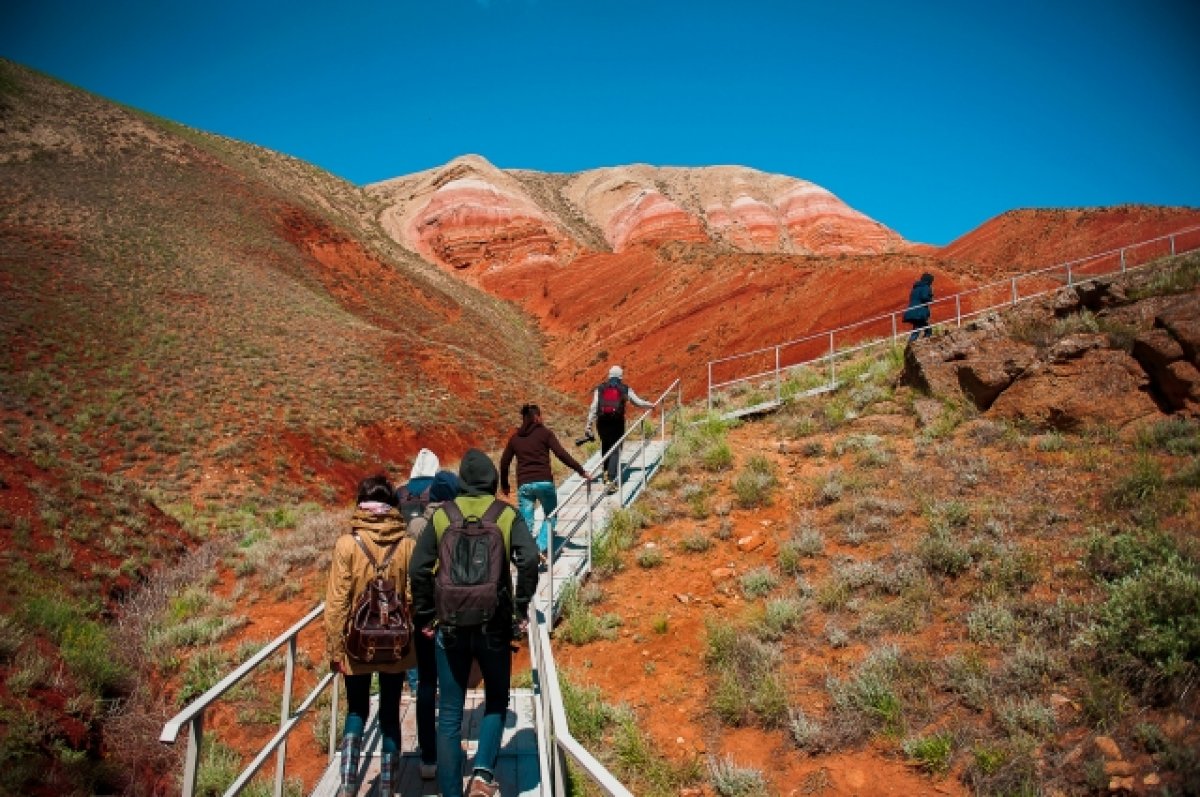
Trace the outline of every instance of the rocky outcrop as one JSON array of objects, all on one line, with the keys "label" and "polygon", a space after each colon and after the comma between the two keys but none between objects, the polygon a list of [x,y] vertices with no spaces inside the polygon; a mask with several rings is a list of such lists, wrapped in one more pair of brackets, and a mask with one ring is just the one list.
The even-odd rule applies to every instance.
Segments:
[{"label": "rocky outcrop", "polygon": [[1200,295],[1193,294],[1173,299],[1155,316],[1153,328],[1138,335],[1133,344],[1132,355],[1154,382],[1160,395],[1170,409],[1200,416],[1200,342]]},{"label": "rocky outcrop", "polygon": [[[1108,281],[1067,289],[1006,319],[991,315],[937,338],[919,340],[907,346],[902,382],[941,397],[963,396],[990,416],[1023,421],[1039,428],[1074,429],[1097,422],[1121,427],[1165,411],[1200,415],[1200,370],[1196,353],[1200,348],[1200,293],[1131,302],[1123,285]],[[1130,322],[1142,326],[1128,352],[1102,332],[1078,331],[1035,345],[1016,338],[1012,331],[1034,327],[1049,329],[1067,313],[1096,309],[1094,321],[1078,323],[1078,327],[1103,329],[1110,314],[1114,328]]]}]

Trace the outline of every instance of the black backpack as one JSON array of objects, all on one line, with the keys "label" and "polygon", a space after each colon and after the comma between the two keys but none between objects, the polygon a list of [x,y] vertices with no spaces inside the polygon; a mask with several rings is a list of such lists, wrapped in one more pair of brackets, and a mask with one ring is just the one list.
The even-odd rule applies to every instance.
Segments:
[{"label": "black backpack", "polygon": [[394,580],[382,577],[398,546],[398,542],[391,545],[382,562],[378,563],[358,534],[353,532],[353,537],[375,570],[375,576],[357,599],[344,627],[343,634],[347,655],[358,661],[375,664],[389,664],[400,661],[408,654],[412,638],[413,626],[408,608],[402,596],[398,594]]},{"label": "black backpack", "polygon": [[456,501],[447,501],[441,506],[450,521],[438,540],[438,559],[434,582],[434,594],[437,620],[441,623],[452,626],[474,626],[483,624],[492,618],[500,602],[501,590],[506,589],[508,558],[508,544],[497,521],[507,504],[496,499],[480,517],[464,517]]},{"label": "black backpack", "polygon": [[398,510],[406,525],[424,513],[430,501],[432,483],[419,494],[411,494],[406,485],[401,487],[397,490]]},{"label": "black backpack", "polygon": [[619,382],[611,381],[606,381],[597,386],[598,396],[598,415],[603,416],[624,416],[627,387]]}]

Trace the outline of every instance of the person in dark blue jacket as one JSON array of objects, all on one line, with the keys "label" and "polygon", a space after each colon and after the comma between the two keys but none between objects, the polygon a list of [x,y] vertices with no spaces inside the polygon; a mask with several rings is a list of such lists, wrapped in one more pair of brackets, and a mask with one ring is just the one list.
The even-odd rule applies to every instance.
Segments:
[{"label": "person in dark blue jacket", "polygon": [[931,329],[929,325],[930,313],[930,304],[934,299],[932,285],[934,278],[932,274],[926,272],[913,284],[910,294],[908,306],[901,319],[911,325],[913,330],[909,338],[909,342],[916,341],[924,328],[924,337],[931,337]]}]

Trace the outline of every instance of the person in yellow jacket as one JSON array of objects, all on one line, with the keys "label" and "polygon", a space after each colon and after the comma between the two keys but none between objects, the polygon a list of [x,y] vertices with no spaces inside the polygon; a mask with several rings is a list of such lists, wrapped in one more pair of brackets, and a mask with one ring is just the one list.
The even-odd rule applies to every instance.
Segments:
[{"label": "person in yellow jacket", "polygon": [[385,475],[376,475],[363,480],[358,487],[356,507],[349,524],[349,530],[337,538],[330,567],[326,595],[325,624],[328,657],[332,671],[343,675],[347,700],[347,711],[342,740],[339,797],[350,797],[358,793],[359,761],[364,728],[368,717],[372,674],[379,673],[379,724],[381,736],[380,795],[391,797],[395,786],[401,748],[400,701],[406,671],[416,665],[415,651],[400,661],[383,664],[358,661],[347,654],[343,634],[346,621],[356,601],[376,573],[362,546],[369,550],[377,563],[383,563],[392,545],[396,548],[383,572],[385,578],[392,579],[409,603],[409,569],[414,543],[406,534],[405,525],[397,509],[395,491]]}]

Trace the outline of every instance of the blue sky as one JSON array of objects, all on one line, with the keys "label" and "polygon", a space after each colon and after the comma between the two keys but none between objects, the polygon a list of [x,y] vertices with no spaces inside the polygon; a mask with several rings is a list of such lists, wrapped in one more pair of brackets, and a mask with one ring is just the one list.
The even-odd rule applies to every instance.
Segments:
[{"label": "blue sky", "polygon": [[1007,209],[1144,203],[1200,206],[1200,8],[1196,0],[981,1],[757,0],[461,0],[309,2],[8,0],[0,14],[0,54],[120,103],[302,158],[360,185],[438,166],[463,153],[481,154],[499,167],[565,172],[632,163],[686,166],[737,164],[814,181],[911,240],[945,244]]}]

